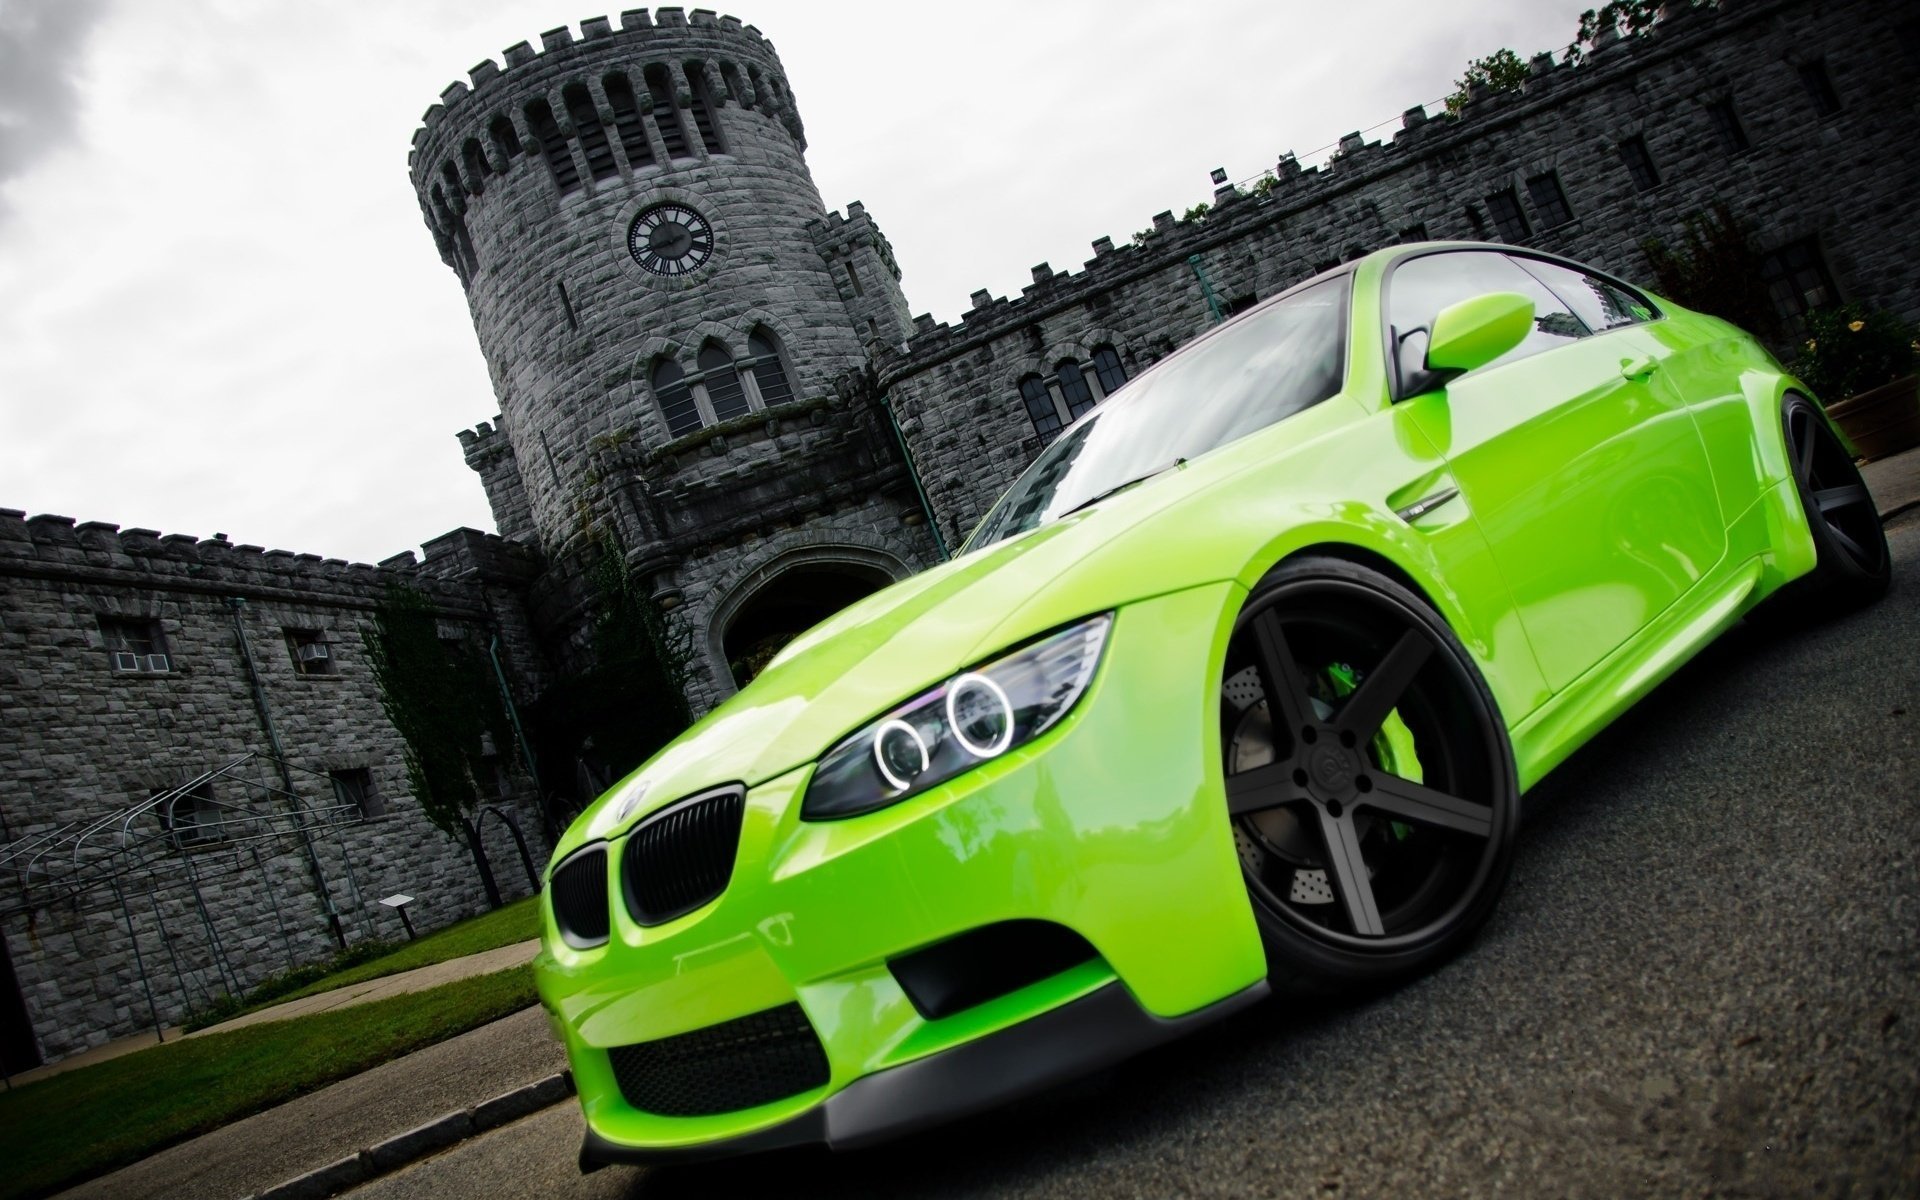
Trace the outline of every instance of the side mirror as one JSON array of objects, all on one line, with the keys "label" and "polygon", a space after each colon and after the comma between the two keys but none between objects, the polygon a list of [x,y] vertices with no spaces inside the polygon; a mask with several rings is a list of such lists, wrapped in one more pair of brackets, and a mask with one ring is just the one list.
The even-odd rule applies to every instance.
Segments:
[{"label": "side mirror", "polygon": [[1521,343],[1534,327],[1535,302],[1518,292],[1495,292],[1460,301],[1442,310],[1433,321],[1426,357],[1427,370],[1450,376],[1486,365]]}]

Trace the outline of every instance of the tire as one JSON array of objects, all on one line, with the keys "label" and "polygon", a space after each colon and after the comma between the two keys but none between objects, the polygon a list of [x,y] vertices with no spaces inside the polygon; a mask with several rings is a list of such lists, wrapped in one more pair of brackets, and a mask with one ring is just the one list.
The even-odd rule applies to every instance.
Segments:
[{"label": "tire", "polygon": [[1432,968],[1465,946],[1491,913],[1508,877],[1519,816],[1519,788],[1510,743],[1496,703],[1470,655],[1437,612],[1404,585],[1366,566],[1330,557],[1300,557],[1277,565],[1249,595],[1230,644],[1222,691],[1223,746],[1229,819],[1275,987],[1296,992],[1349,992],[1379,987]]},{"label": "tire", "polygon": [[1823,410],[1807,397],[1789,392],[1783,400],[1781,414],[1785,446],[1807,524],[1818,552],[1816,569],[1783,591],[1784,607],[1805,615],[1852,609],[1871,602],[1887,592],[1891,578],[1891,558],[1876,507],[1848,450],[1831,427]]}]

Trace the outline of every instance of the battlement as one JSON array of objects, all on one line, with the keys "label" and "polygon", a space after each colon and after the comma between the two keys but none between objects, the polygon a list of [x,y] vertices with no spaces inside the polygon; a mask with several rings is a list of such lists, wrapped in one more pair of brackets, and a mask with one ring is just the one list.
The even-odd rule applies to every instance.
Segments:
[{"label": "battlement", "polygon": [[1524,86],[1510,93],[1473,88],[1460,114],[1428,114],[1421,104],[1407,109],[1390,141],[1369,140],[1358,130],[1340,138],[1324,162],[1306,166],[1290,151],[1279,156],[1273,168],[1257,179],[1216,186],[1213,202],[1204,215],[1185,221],[1164,210],[1127,244],[1117,246],[1111,237],[1096,238],[1081,272],[1056,271],[1046,262],[1032,268],[1033,282],[1012,299],[979,289],[957,323],[938,322],[928,313],[914,317],[912,336],[903,350],[882,349],[876,357],[883,377],[944,359],[1144,276],[1172,269],[1186,270],[1188,259],[1264,226],[1273,226],[1433,157],[1453,153],[1462,143],[1500,130],[1684,51],[1705,39],[1720,36],[1733,24],[1759,19],[1778,5],[1750,0],[1724,0],[1717,10],[1672,4],[1659,25],[1637,37],[1602,36],[1591,53],[1577,64],[1559,61],[1550,53],[1533,57]]},{"label": "battlement", "polygon": [[808,229],[821,256],[829,261],[847,254],[853,246],[867,245],[873,248],[896,281],[902,277],[892,246],[859,200],[848,203],[844,216],[839,210],[829,211],[824,218],[809,222]]},{"label": "battlement", "polygon": [[513,448],[500,414],[496,414],[491,421],[482,421],[472,428],[457,431],[456,435],[461,445],[464,457],[469,466],[477,470],[485,463],[502,453],[512,453]]},{"label": "battlement", "polygon": [[458,529],[424,544],[424,561],[408,551],[374,565],[230,541],[222,532],[206,538],[48,514],[29,516],[21,509],[0,509],[0,575],[75,578],[148,588],[363,606],[377,600],[391,583],[404,583],[423,590],[451,611],[472,608],[472,596],[443,584],[476,570],[514,575],[533,569],[538,559],[525,547],[492,534]]},{"label": "battlement", "polygon": [[[542,33],[538,50],[527,40],[504,49],[499,62],[489,57],[470,69],[468,81],[452,81],[425,111],[413,137],[408,166],[417,174],[439,160],[437,156],[422,156],[423,148],[443,127],[494,100],[510,84],[536,76],[541,82],[605,57],[616,46],[620,55],[640,58],[656,52],[673,58],[729,56],[772,69],[760,83],[764,95],[735,95],[735,88],[751,93],[753,85],[731,79],[717,79],[716,100],[723,104],[761,101],[764,107],[792,109],[775,48],[756,27],[710,9],[659,8],[622,10],[618,18],[591,17],[581,20],[578,36],[566,25]],[[572,136],[572,124],[565,112],[555,112],[559,135]],[[651,109],[650,96],[638,97],[643,112]],[[684,109],[690,99],[682,93],[674,99]],[[461,136],[472,132],[461,124]]]}]

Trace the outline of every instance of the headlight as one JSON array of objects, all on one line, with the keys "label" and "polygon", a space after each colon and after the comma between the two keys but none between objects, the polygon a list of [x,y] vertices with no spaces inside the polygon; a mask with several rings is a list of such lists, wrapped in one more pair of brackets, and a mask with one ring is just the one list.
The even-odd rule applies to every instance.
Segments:
[{"label": "headlight", "polygon": [[830,820],[874,811],[931,788],[1039,736],[1066,715],[1084,692],[1095,671],[1112,619],[1105,613],[1073,625],[994,660],[961,673],[893,710],[838,744],[821,759],[807,787],[801,813],[806,820]]}]

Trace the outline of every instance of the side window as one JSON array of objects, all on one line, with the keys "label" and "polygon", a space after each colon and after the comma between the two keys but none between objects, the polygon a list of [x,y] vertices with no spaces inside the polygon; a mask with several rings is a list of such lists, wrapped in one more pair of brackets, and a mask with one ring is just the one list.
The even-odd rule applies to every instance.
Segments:
[{"label": "side window", "polygon": [[1657,314],[1644,299],[1596,276],[1556,263],[1532,258],[1516,257],[1521,266],[1554,291],[1590,329],[1599,332],[1652,320]]},{"label": "side window", "polygon": [[1535,301],[1534,329],[1518,346],[1479,371],[1485,371],[1587,336],[1590,330],[1575,314],[1538,280],[1500,253],[1465,251],[1420,256],[1400,263],[1390,277],[1388,303],[1390,329],[1400,381],[1405,383],[1424,371],[1430,324],[1442,309],[1464,300],[1494,292],[1518,292]]}]

